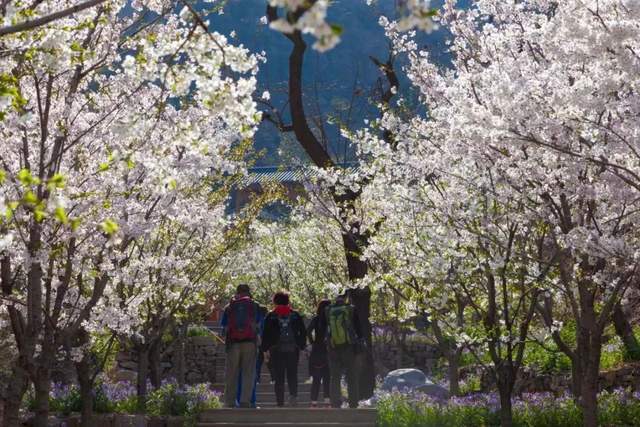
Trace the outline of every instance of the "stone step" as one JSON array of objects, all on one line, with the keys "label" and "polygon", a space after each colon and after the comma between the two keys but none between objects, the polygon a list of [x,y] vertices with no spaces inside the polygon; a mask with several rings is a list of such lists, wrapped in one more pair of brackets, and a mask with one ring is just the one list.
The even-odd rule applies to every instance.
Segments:
[{"label": "stone step", "polygon": [[332,423],[308,423],[302,422],[283,423],[276,422],[272,423],[198,423],[197,426],[208,427],[220,427],[224,426],[235,427],[295,427],[299,426],[308,427],[333,427],[331,426],[340,427],[374,427],[375,423],[366,422]]},{"label": "stone step", "polygon": [[[268,372],[261,374],[259,384],[269,384],[271,381],[271,376]],[[311,377],[308,375],[298,374],[298,383],[301,384],[307,383],[311,384]],[[218,380],[214,385],[220,384],[224,388],[224,378],[226,378],[225,373],[216,373],[214,377]]]},{"label": "stone step", "polygon": [[200,425],[216,423],[230,423],[267,426],[271,423],[298,425],[312,424],[323,425],[330,423],[342,423],[342,425],[354,425],[354,423],[368,423],[363,425],[375,426],[376,410],[367,408],[353,409],[341,409],[327,408],[315,409],[298,407],[300,408],[272,408],[250,409],[233,409],[227,408],[204,411],[199,417]]},{"label": "stone step", "polygon": [[253,423],[228,423],[224,422],[220,423],[215,422],[213,423],[198,423],[197,426],[206,427],[221,427],[225,426],[232,427],[298,427],[296,426],[308,427],[374,427],[376,423],[366,422],[353,422],[343,423],[339,422],[333,423],[322,422],[318,423],[294,422],[289,423],[283,422]]},{"label": "stone step", "polygon": [[[267,404],[276,403],[276,397],[273,388],[271,391],[259,393],[256,394],[256,397],[258,404]],[[300,391],[299,389],[298,394],[299,406],[305,407],[310,405],[310,391]],[[289,395],[288,390],[285,390],[285,403],[288,402],[288,397]],[[321,398],[323,393],[320,393]]]},{"label": "stone step", "polygon": [[[276,403],[276,398],[275,394],[273,391],[269,393],[256,393],[256,399],[258,404],[263,403],[263,404],[270,403]],[[309,406],[310,402],[309,393],[302,393],[298,392],[298,398],[299,402],[298,403],[299,406]],[[288,401],[288,394],[285,390],[285,403],[289,402]]]},{"label": "stone step", "polygon": [[[264,381],[257,384],[257,390],[256,388],[257,393],[273,393],[275,389],[273,384],[268,381]],[[311,383],[298,383],[298,393],[309,393],[311,389]],[[224,383],[212,383],[212,389],[222,392],[224,391],[225,385]],[[285,389],[288,389],[288,386],[285,386]]]},{"label": "stone step", "polygon": [[293,409],[297,409],[302,408],[307,409],[311,409],[311,401],[299,402],[298,403],[295,408],[290,406],[285,399],[285,404],[283,408],[279,408],[277,407],[277,403],[275,401],[271,402],[257,402],[256,404],[259,409],[280,409],[286,408]]}]

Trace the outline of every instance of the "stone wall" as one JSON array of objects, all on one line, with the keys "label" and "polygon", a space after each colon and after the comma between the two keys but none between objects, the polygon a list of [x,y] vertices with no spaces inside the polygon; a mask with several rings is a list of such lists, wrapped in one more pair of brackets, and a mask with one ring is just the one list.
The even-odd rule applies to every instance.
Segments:
[{"label": "stone wall", "polygon": [[[520,373],[514,389],[516,394],[528,392],[551,392],[558,395],[571,388],[571,376],[568,374],[543,374],[527,369]],[[599,377],[599,386],[600,390],[604,390],[611,391],[617,388],[622,388],[640,391],[640,362],[628,363],[618,368],[602,371]],[[481,387],[483,391],[487,391],[495,389],[494,382],[490,375],[486,373],[481,376]]]},{"label": "stone wall", "polygon": [[[206,382],[222,382],[221,373],[224,368],[224,345],[208,336],[185,337],[184,344],[184,367],[177,347],[181,343],[176,343],[165,349],[161,364],[163,378],[176,378],[180,376],[180,371],[184,368],[184,376],[186,383],[191,384]],[[116,365],[111,375],[116,380],[136,381],[138,364],[137,355],[127,350],[121,350],[116,357]]]},{"label": "stone wall", "polygon": [[[211,337],[205,336],[187,337],[184,342],[184,374],[186,383],[191,384],[205,382],[218,383],[223,382],[225,348],[223,344]],[[387,342],[375,341],[373,350],[377,375],[383,376],[390,371],[399,368],[418,368],[428,374],[432,372],[438,362],[440,354],[437,348],[421,340],[407,339],[403,348],[391,344]],[[116,356],[116,367],[110,374],[113,379],[136,382],[138,361],[135,354],[129,351],[123,350]],[[162,378],[179,377],[180,371],[179,351],[174,346],[166,349],[162,362]]]},{"label": "stone wall", "polygon": [[393,370],[403,368],[416,368],[421,370],[428,375],[433,372],[441,356],[441,354],[437,347],[419,339],[407,339],[402,347],[389,342],[383,341],[374,341],[373,346],[373,352],[377,375],[382,376]]}]

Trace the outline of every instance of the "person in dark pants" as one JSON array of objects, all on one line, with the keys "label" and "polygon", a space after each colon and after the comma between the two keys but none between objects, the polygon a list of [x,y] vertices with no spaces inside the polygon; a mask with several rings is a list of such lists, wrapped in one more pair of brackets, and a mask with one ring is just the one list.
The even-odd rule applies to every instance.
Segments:
[{"label": "person in dark pants", "polygon": [[309,372],[312,378],[311,395],[311,405],[315,407],[317,404],[321,385],[323,388],[323,396],[325,404],[329,403],[330,389],[330,373],[326,338],[327,326],[326,309],[332,303],[328,300],[323,300],[318,305],[317,312],[310,322],[307,329],[307,335],[308,339],[311,344],[311,351],[309,359]]},{"label": "person in dark pants", "polygon": [[284,384],[286,376],[289,388],[289,400],[290,406],[297,406],[297,372],[299,356],[299,352],[306,347],[306,330],[302,316],[291,308],[289,304],[289,295],[283,292],[279,292],[274,295],[273,300],[275,309],[266,315],[262,340],[262,350],[268,353],[267,357],[272,361],[275,378],[275,390],[277,405],[280,407],[284,406]]},{"label": "person in dark pants", "polygon": [[330,393],[331,407],[340,408],[342,404],[341,381],[342,375],[346,373],[348,392],[349,408],[358,408],[358,373],[355,361],[357,352],[361,350],[364,343],[356,310],[353,306],[347,303],[344,295],[339,295],[333,304],[326,308],[329,367],[331,375],[330,382]]}]

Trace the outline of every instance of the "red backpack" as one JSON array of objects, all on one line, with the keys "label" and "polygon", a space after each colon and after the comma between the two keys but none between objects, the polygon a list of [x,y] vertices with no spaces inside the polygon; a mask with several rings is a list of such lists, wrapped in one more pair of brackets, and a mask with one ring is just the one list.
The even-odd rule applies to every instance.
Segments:
[{"label": "red backpack", "polygon": [[257,313],[256,304],[248,297],[241,298],[232,300],[228,307],[228,322],[227,339],[232,342],[252,341],[256,339],[257,333],[256,327]]}]

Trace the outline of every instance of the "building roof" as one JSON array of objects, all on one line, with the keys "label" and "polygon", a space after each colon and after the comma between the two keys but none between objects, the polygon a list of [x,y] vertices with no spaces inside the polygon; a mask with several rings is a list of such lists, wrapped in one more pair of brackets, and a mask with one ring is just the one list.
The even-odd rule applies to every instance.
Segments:
[{"label": "building roof", "polygon": [[257,184],[275,183],[296,182],[302,182],[309,181],[312,177],[317,176],[317,172],[314,169],[301,167],[292,168],[276,167],[255,167],[249,169],[247,174],[239,179],[239,187],[245,187]]},{"label": "building roof", "polygon": [[[257,184],[259,185],[269,183],[302,183],[307,182],[318,176],[317,169],[303,166],[294,167],[272,166],[264,166],[249,168],[247,174],[239,179],[238,183],[238,187],[246,187]],[[355,163],[339,164],[340,167],[351,168],[357,167]]]}]

